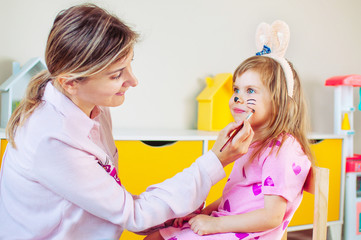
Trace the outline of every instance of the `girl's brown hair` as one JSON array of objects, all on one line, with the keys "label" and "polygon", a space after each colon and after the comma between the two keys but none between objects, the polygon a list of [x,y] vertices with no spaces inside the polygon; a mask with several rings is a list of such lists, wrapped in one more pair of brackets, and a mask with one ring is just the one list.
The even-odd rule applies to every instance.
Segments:
[{"label": "girl's brown hair", "polygon": [[251,158],[252,160],[271,144],[276,142],[279,137],[283,137],[282,145],[288,134],[290,134],[296,138],[301,145],[305,154],[306,154],[311,161],[313,161],[312,151],[311,153],[310,144],[307,135],[310,129],[310,121],[307,112],[307,105],[304,97],[303,92],[297,72],[294,70],[293,65],[289,63],[293,73],[294,81],[294,90],[292,98],[288,96],[286,79],[282,68],[280,64],[272,58],[263,56],[254,56],[247,59],[238,66],[233,75],[233,82],[246,71],[251,70],[260,74],[261,80],[265,86],[269,89],[271,96],[272,114],[270,118],[269,124],[265,130],[256,138],[260,141],[255,142],[256,149]]},{"label": "girl's brown hair", "polygon": [[138,35],[127,26],[120,20],[103,9],[91,4],[83,4],[74,6],[60,12],[56,17],[48,38],[45,54],[45,61],[48,69],[33,77],[28,86],[26,91],[26,95],[11,116],[6,128],[6,134],[13,147],[16,147],[14,139],[17,128],[23,125],[26,120],[42,102],[43,93],[47,84],[50,80],[58,90],[64,92],[62,88],[56,79],[59,77],[64,77],[78,81],[84,81],[87,77],[95,74],[103,70],[116,61],[125,58],[130,54],[137,39]]}]

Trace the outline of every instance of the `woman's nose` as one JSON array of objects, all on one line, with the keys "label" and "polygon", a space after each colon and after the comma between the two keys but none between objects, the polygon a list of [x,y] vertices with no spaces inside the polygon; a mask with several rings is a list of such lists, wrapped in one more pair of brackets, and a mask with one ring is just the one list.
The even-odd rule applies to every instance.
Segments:
[{"label": "woman's nose", "polygon": [[138,81],[131,69],[129,69],[125,84],[127,84],[129,86],[134,87],[138,85]]},{"label": "woman's nose", "polygon": [[135,87],[138,85],[138,81],[134,74],[133,73],[129,80],[130,82],[130,86]]}]

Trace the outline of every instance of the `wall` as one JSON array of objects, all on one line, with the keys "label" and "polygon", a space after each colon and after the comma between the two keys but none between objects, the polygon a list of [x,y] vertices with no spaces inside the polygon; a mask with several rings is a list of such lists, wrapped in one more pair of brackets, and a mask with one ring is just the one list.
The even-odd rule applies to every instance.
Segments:
[{"label": "wall", "polygon": [[[254,36],[257,25],[263,21],[270,23],[276,19],[282,19],[289,24],[291,31],[291,42],[286,56],[295,66],[299,73],[309,101],[313,132],[332,133],[333,123],[333,88],[323,86],[326,78],[337,75],[361,74],[360,56],[361,30],[361,0],[340,0],[256,0],[252,1],[240,0],[184,0],[180,1],[158,0],[104,0],[92,1],[116,14],[141,34],[141,41],[136,45],[133,69],[140,83],[137,87],[128,91],[124,105],[112,110],[114,128],[146,128],[181,129],[196,128],[197,118],[197,103],[195,99],[204,86],[204,77],[223,72],[232,72],[241,61],[255,53]],[[0,0],[0,83],[11,75],[11,61],[19,61],[22,65],[29,59],[36,56],[43,57],[47,36],[54,18],[60,10],[85,1],[63,0],[52,1],[42,0],[23,1],[17,0]],[[355,129],[357,133],[355,139],[355,151],[361,152],[361,140],[360,111],[355,112]],[[359,105],[358,89],[355,89],[355,106]]]}]

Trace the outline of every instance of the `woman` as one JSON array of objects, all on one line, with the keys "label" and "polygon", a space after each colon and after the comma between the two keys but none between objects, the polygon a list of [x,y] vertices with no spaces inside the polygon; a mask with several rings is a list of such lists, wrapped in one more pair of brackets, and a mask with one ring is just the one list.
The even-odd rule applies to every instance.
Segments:
[{"label": "woman", "polygon": [[11,116],[6,131],[10,143],[5,151],[0,181],[0,239],[118,239],[125,228],[131,231],[140,231],[162,223],[168,219],[182,216],[194,210],[204,201],[211,186],[225,176],[222,168],[246,152],[254,133],[247,122],[242,130],[227,147],[225,151],[219,151],[229,135],[239,124],[232,123],[221,132],[212,150],[201,157],[189,168],[160,184],[152,186],[139,196],[133,196],[123,188],[117,175],[116,166],[118,156],[112,135],[112,126],[108,107],[116,107],[123,103],[126,91],[130,87],[135,87],[138,83],[132,72],[131,65],[137,34],[115,17],[95,5],[79,5],[60,12],[56,18],[49,35],[46,49],[45,58],[48,69],[35,77],[29,84],[26,96]]}]

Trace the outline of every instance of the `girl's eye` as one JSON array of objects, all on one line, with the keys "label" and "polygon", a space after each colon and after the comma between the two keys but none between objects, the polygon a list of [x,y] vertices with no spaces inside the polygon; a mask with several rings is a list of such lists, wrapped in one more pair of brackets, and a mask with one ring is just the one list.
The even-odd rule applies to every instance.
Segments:
[{"label": "girl's eye", "polygon": [[234,92],[238,94],[240,92],[239,89],[235,88],[234,87]]},{"label": "girl's eye", "polygon": [[255,91],[253,89],[249,88],[248,90],[247,88],[247,93],[250,94],[255,93]]}]

